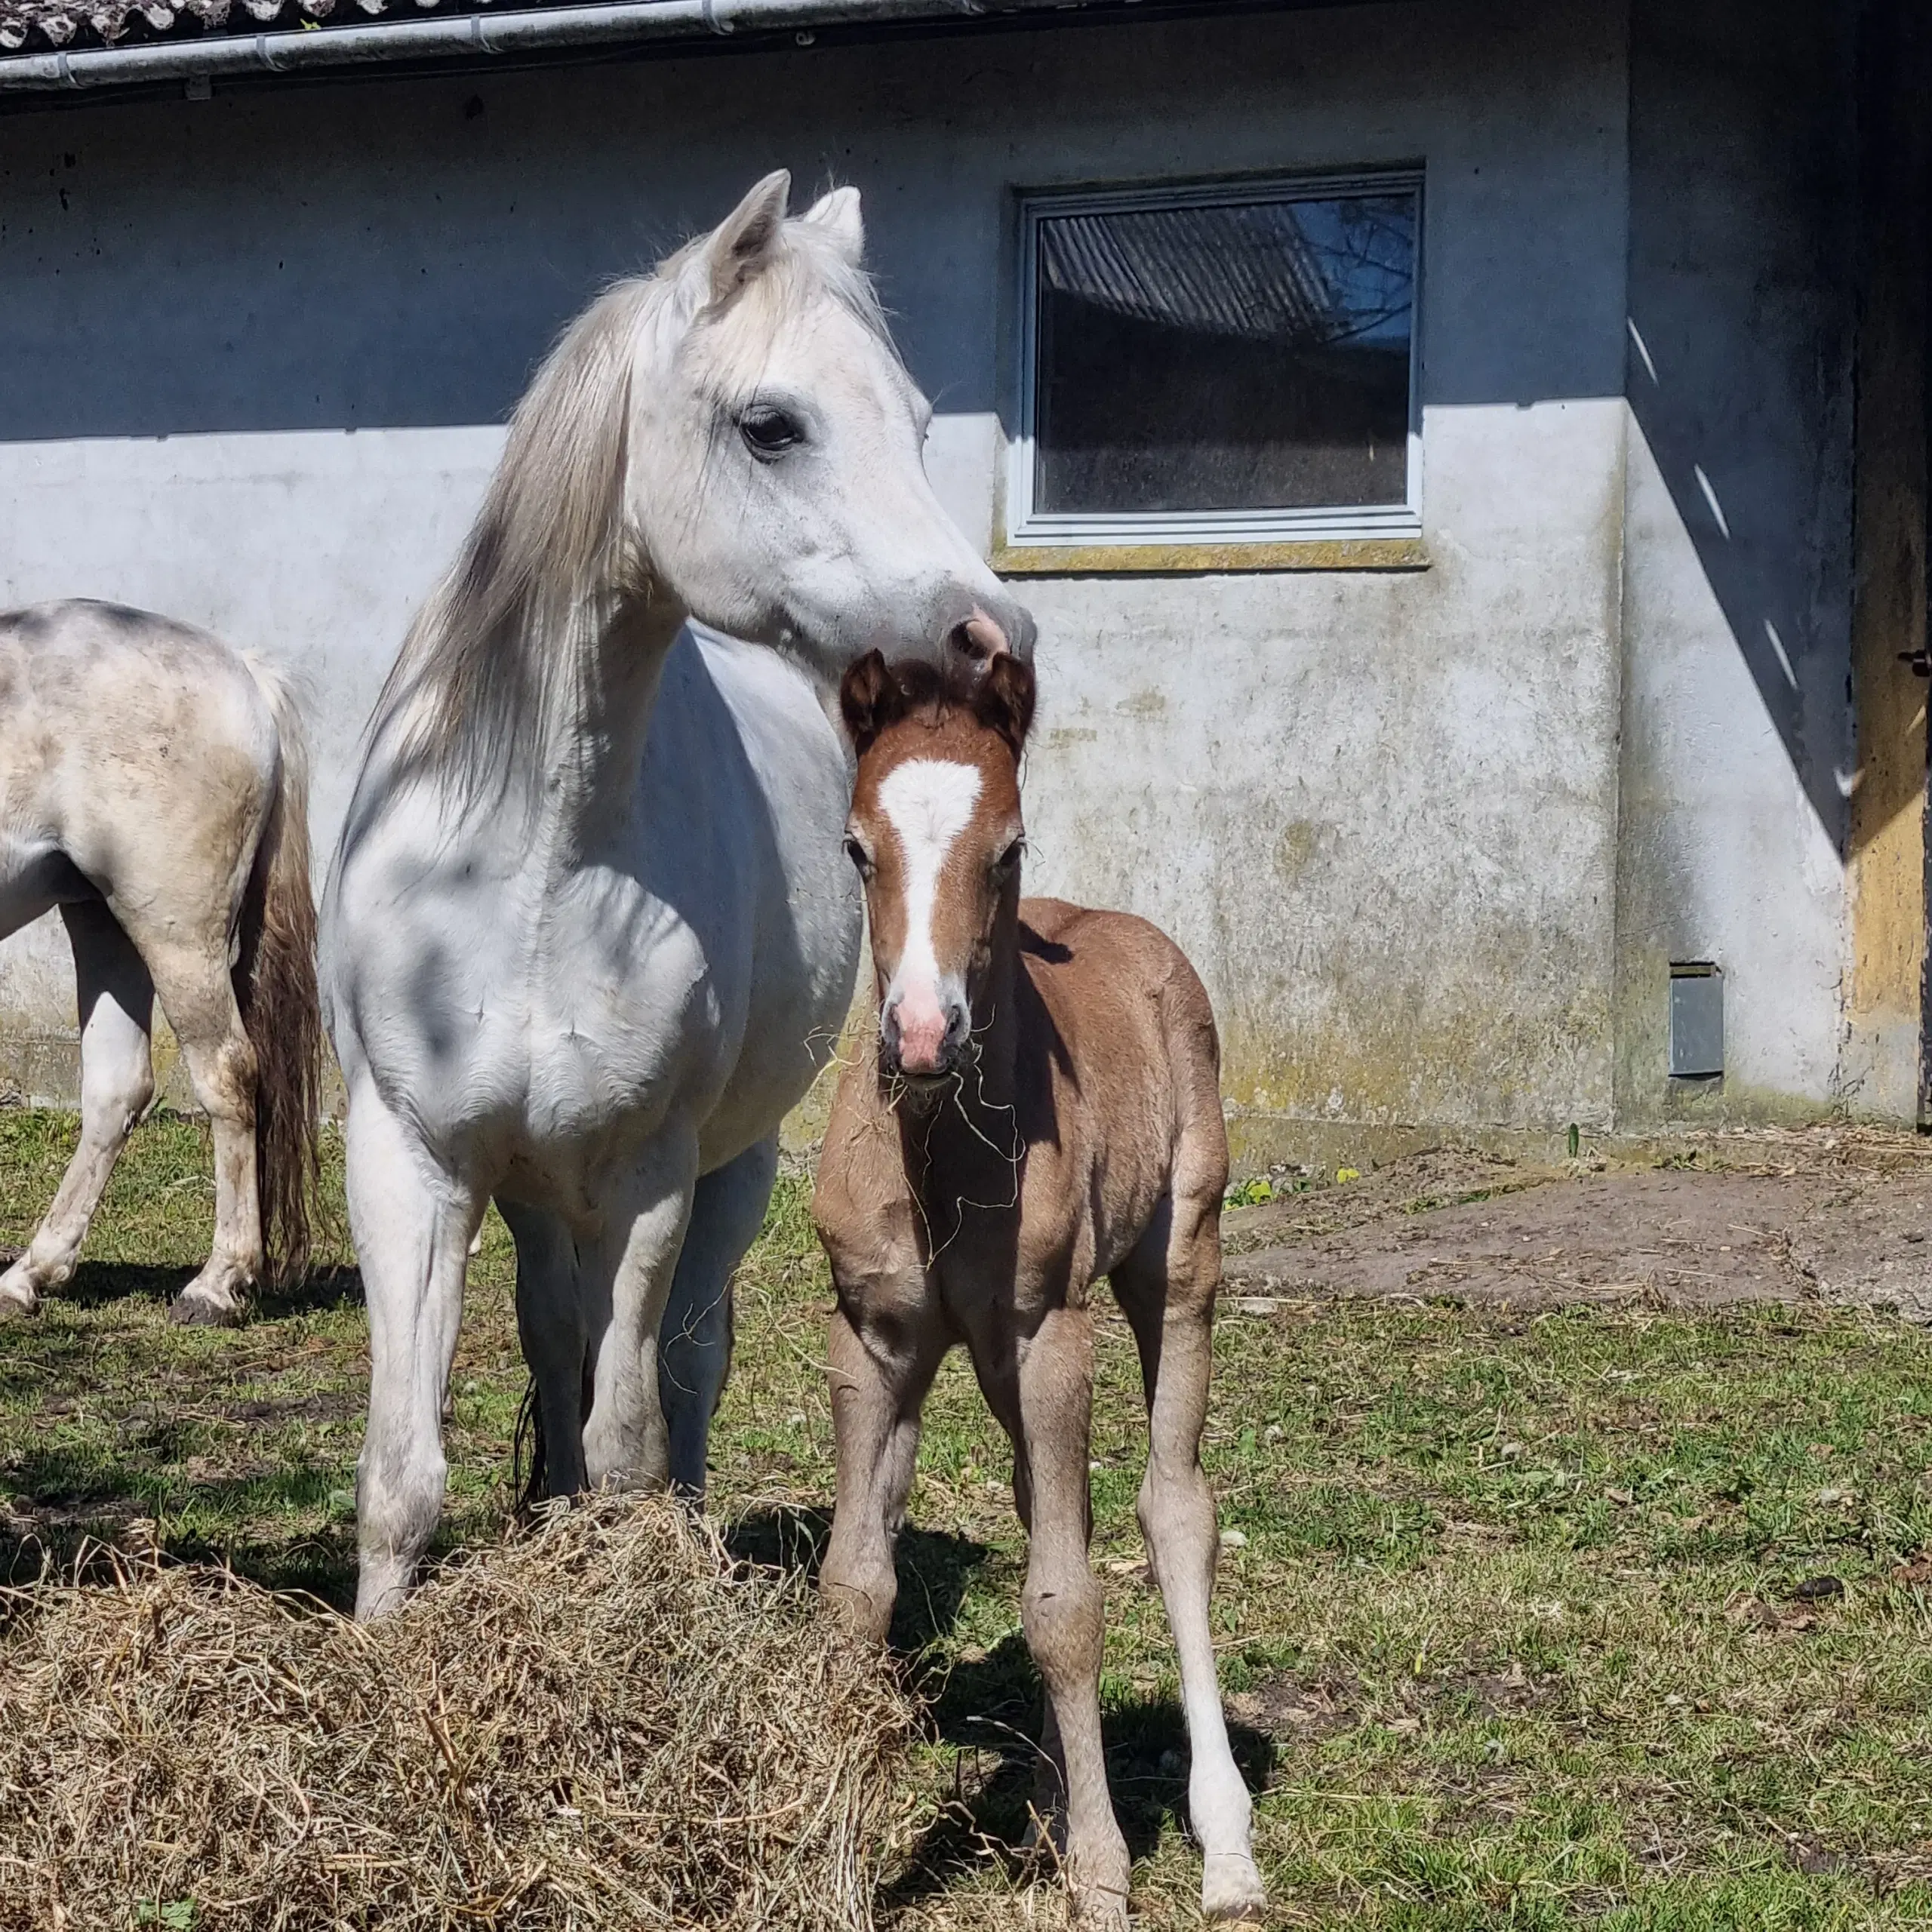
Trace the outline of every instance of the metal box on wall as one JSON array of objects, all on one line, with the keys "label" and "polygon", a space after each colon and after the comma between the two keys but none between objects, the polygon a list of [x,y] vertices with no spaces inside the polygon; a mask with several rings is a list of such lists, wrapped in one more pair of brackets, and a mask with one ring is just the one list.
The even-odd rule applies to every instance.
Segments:
[{"label": "metal box on wall", "polygon": [[1673,962],[1671,967],[1669,1017],[1669,1075],[1673,1078],[1706,1078],[1721,1076],[1724,1070],[1723,973],[1714,962]]}]

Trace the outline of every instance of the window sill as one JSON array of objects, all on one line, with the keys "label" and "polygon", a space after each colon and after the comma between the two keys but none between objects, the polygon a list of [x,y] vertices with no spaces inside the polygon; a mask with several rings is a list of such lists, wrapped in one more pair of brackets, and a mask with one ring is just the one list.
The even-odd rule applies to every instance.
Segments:
[{"label": "window sill", "polygon": [[1062,576],[1193,574],[1358,571],[1390,572],[1426,570],[1432,561],[1420,537],[1364,537],[1224,543],[1178,542],[1141,544],[995,544],[990,561],[993,571],[1003,576]]}]

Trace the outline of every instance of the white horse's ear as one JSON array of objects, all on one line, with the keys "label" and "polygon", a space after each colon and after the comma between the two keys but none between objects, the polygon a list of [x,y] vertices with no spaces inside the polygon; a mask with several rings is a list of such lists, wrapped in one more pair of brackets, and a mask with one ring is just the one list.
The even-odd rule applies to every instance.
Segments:
[{"label": "white horse's ear", "polygon": [[852,267],[859,267],[863,260],[865,239],[859,189],[851,186],[844,186],[830,190],[813,205],[801,219],[826,230],[835,241],[842,254]]},{"label": "white horse's ear", "polygon": [[711,303],[721,306],[767,266],[777,248],[789,201],[791,176],[781,168],[762,178],[704,242],[700,256],[706,272]]}]

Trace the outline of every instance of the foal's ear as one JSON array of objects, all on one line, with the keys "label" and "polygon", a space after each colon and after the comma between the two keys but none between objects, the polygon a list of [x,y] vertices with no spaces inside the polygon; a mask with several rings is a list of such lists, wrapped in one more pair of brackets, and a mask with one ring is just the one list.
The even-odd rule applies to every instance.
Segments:
[{"label": "foal's ear", "polygon": [[864,232],[859,189],[849,185],[833,189],[814,203],[801,219],[825,230],[837,245],[842,257],[855,269],[861,265],[864,248]]},{"label": "foal's ear", "polygon": [[839,691],[841,713],[858,755],[862,757],[882,731],[905,712],[906,697],[881,652],[875,648],[853,663],[844,674]]},{"label": "foal's ear", "polygon": [[1033,671],[1026,662],[1002,650],[989,657],[981,675],[974,695],[974,713],[980,722],[997,732],[1008,743],[1017,760],[1021,754],[1033,716],[1036,691]]},{"label": "foal's ear", "polygon": [[768,266],[778,246],[789,196],[790,175],[781,168],[762,178],[703,243],[700,255],[707,273],[711,305],[721,307]]}]

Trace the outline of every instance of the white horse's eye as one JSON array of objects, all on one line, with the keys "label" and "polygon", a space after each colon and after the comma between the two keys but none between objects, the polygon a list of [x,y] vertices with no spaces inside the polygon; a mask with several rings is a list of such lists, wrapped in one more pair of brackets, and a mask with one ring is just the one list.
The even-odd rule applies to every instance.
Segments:
[{"label": "white horse's eye", "polygon": [[804,431],[797,419],[784,410],[770,405],[757,405],[746,411],[738,420],[741,435],[753,454],[764,460],[773,460],[804,441]]}]

